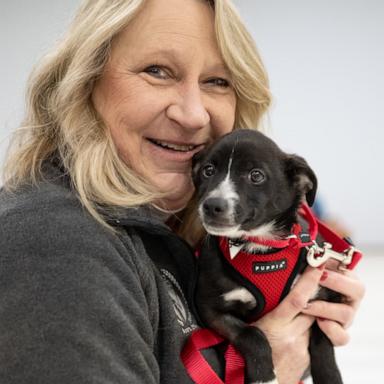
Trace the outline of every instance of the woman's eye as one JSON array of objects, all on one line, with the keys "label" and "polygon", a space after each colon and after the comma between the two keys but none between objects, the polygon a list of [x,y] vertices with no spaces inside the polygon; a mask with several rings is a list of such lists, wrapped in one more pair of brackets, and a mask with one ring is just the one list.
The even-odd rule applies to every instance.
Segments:
[{"label": "woman's eye", "polygon": [[222,88],[226,88],[230,86],[230,82],[225,79],[221,78],[212,78],[213,79],[209,79],[207,82],[215,86],[222,87]]},{"label": "woman's eye", "polygon": [[254,170],[251,170],[248,176],[249,180],[254,184],[260,184],[265,180],[265,176],[263,172],[261,170],[257,169],[252,169]]},{"label": "woman's eye", "polygon": [[202,170],[202,173],[204,177],[208,178],[214,175],[215,173],[215,167],[211,164],[207,164],[209,165],[204,166]]},{"label": "woman's eye", "polygon": [[147,73],[152,76],[161,79],[166,79],[168,76],[167,72],[159,66],[157,65],[152,65],[144,69],[144,72]]}]

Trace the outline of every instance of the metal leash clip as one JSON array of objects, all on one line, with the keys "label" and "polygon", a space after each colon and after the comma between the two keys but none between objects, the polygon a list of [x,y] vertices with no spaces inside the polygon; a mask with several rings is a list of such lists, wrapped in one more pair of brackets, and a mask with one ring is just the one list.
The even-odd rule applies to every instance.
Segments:
[{"label": "metal leash clip", "polygon": [[324,263],[331,258],[337,260],[341,263],[339,269],[345,270],[347,265],[351,263],[355,248],[352,246],[342,253],[337,252],[331,249],[333,245],[324,241],[322,248],[314,241],[312,246],[308,247],[307,260],[308,264],[313,267],[318,267]]}]

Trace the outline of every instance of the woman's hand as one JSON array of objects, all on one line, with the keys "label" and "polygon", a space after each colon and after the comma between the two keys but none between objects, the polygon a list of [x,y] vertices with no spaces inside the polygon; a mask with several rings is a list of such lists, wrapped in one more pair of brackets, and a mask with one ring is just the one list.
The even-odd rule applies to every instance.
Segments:
[{"label": "woman's hand", "polygon": [[308,350],[309,340],[309,330],[315,319],[313,315],[305,314],[301,313],[310,299],[316,292],[323,270],[310,267],[308,267],[287,296],[275,309],[264,316],[255,323],[265,334],[272,348],[274,365],[279,383],[286,384],[297,384],[308,367],[310,362]]},{"label": "woman's hand", "polygon": [[365,287],[352,271],[341,271],[337,269],[338,264],[334,261],[330,261],[327,265],[320,280],[320,285],[340,293],[345,297],[342,303],[331,303],[319,300],[314,301],[308,304],[307,308],[302,311],[304,314],[316,317],[319,326],[335,346],[345,345],[349,340],[349,335],[346,329],[351,325],[365,292]]}]

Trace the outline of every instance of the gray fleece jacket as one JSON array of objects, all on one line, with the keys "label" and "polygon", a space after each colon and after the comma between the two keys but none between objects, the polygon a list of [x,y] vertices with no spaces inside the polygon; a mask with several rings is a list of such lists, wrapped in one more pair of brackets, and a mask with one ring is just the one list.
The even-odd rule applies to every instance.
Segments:
[{"label": "gray fleece jacket", "polygon": [[[153,384],[157,383],[176,384],[191,383],[180,360],[180,351],[187,337],[197,325],[193,312],[193,291],[196,269],[193,253],[186,243],[175,236],[151,210],[144,207],[107,215],[108,221],[119,231],[116,235],[103,228],[82,207],[72,190],[66,177],[56,166],[49,164],[46,168],[46,179],[37,186],[24,187],[14,194],[0,191],[0,384],[97,384]],[[208,358],[217,371],[221,370],[215,351],[210,351]]]}]

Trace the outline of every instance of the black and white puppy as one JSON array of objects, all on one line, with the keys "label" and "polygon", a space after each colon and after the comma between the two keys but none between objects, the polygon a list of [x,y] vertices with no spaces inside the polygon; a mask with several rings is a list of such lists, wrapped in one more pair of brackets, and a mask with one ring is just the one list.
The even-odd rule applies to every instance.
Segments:
[{"label": "black and white puppy", "polygon": [[[260,329],[247,323],[258,304],[256,297],[228,273],[228,268],[219,248],[217,236],[224,236],[234,239],[253,236],[276,239],[282,239],[289,235],[293,224],[298,220],[297,211],[304,199],[312,206],[315,197],[317,186],[316,176],[304,159],[298,156],[284,153],[275,143],[260,132],[245,129],[235,131],[225,136],[210,147],[195,156],[193,167],[193,179],[195,184],[199,215],[203,225],[209,234],[202,245],[199,260],[199,276],[197,287],[196,304],[203,322],[230,341],[243,356],[246,364],[246,381],[252,383],[277,383],[273,365],[271,349],[266,337]],[[311,334],[310,350],[311,358],[311,374],[315,384],[341,384],[342,380],[335,361],[333,346],[315,322]],[[270,252],[274,250],[263,248],[256,251]],[[336,295],[329,300],[338,301],[341,299]]]}]

